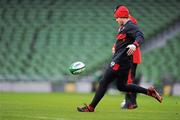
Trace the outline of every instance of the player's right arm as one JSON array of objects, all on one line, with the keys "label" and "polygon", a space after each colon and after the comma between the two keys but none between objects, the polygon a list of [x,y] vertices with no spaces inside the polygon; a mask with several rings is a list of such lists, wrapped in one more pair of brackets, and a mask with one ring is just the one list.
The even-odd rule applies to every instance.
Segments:
[{"label": "player's right arm", "polygon": [[132,38],[134,38],[135,42],[134,40],[133,44],[128,45],[127,48],[129,48],[129,50],[127,52],[128,55],[133,55],[133,54],[137,48],[141,46],[143,44],[144,40],[144,35],[143,34],[136,25],[132,25],[131,27],[130,25],[129,32]]}]

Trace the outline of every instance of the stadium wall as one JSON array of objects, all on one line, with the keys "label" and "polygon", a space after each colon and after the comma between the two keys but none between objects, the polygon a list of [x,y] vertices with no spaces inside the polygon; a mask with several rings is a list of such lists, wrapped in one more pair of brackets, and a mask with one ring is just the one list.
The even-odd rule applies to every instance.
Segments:
[{"label": "stadium wall", "polygon": [[25,81],[22,81],[18,82],[0,82],[0,91],[5,92],[50,92],[52,91],[51,84],[50,82],[33,82],[29,81],[23,82]]},{"label": "stadium wall", "polygon": [[[47,92],[45,93],[52,92],[73,92],[84,93],[88,93],[92,92],[92,88],[93,86],[91,82],[80,81],[72,82],[55,83],[51,82],[44,82],[35,81],[37,82],[31,81],[20,81],[18,82],[0,82],[0,92]],[[163,87],[163,94],[166,95],[171,95],[180,96],[180,83],[176,83],[172,86],[169,86],[167,85]],[[147,87],[151,86],[151,84],[144,82],[142,82],[141,85],[147,88]],[[115,90],[117,89],[113,87],[114,91]],[[113,89],[109,89],[110,91]]]},{"label": "stadium wall", "polygon": [[12,82],[8,82],[4,81],[6,82],[0,82],[0,92],[73,92],[86,93],[90,93],[92,90],[92,84],[89,82],[77,81],[79,82],[62,82],[56,83],[45,81],[41,82],[37,81],[36,82],[32,81],[26,81]]}]

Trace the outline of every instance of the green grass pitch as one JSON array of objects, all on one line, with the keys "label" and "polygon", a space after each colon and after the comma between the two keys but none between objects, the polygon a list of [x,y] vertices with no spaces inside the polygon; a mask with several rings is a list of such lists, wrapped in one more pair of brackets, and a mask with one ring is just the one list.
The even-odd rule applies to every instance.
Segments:
[{"label": "green grass pitch", "polygon": [[180,97],[164,97],[164,101],[161,104],[155,101],[153,98],[141,95],[138,96],[138,103],[139,107],[135,110],[120,110],[120,103],[123,99],[123,95],[116,95],[114,96],[110,95],[106,95],[102,100],[94,113],[80,113],[76,111],[76,107],[80,105],[85,102],[88,103],[92,98],[94,94],[90,94],[60,93],[0,93],[0,120],[180,120]]}]

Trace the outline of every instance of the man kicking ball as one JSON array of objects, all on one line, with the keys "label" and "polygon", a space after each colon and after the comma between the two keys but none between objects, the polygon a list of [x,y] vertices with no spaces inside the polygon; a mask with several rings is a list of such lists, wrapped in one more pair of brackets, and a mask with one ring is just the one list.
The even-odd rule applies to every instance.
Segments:
[{"label": "man kicking ball", "polygon": [[86,105],[82,107],[77,107],[78,112],[94,112],[95,109],[97,105],[100,101],[106,92],[109,84],[113,81],[115,80],[116,81],[117,89],[120,91],[136,93],[141,93],[152,97],[159,101],[160,103],[162,102],[162,98],[159,94],[155,89],[154,87],[151,87],[147,89],[136,85],[134,84],[125,84],[127,83],[129,71],[133,62],[133,56],[132,56],[135,50],[140,47],[144,40],[143,34],[139,29],[137,25],[133,24],[131,20],[129,18],[129,12],[128,8],[124,6],[120,6],[116,11],[114,14],[116,21],[120,26],[120,28],[118,31],[117,37],[116,38],[117,40],[115,44],[116,45],[116,49],[111,61],[106,70],[101,81],[100,80],[99,86],[97,90],[93,99],[89,105]]}]

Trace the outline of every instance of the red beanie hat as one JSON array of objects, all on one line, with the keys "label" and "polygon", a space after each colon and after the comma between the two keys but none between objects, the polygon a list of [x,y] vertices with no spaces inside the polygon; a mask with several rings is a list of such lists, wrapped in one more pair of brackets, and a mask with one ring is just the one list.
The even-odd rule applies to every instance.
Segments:
[{"label": "red beanie hat", "polygon": [[129,12],[128,8],[124,6],[120,6],[115,12],[114,17],[117,18],[128,18],[129,16]]}]

